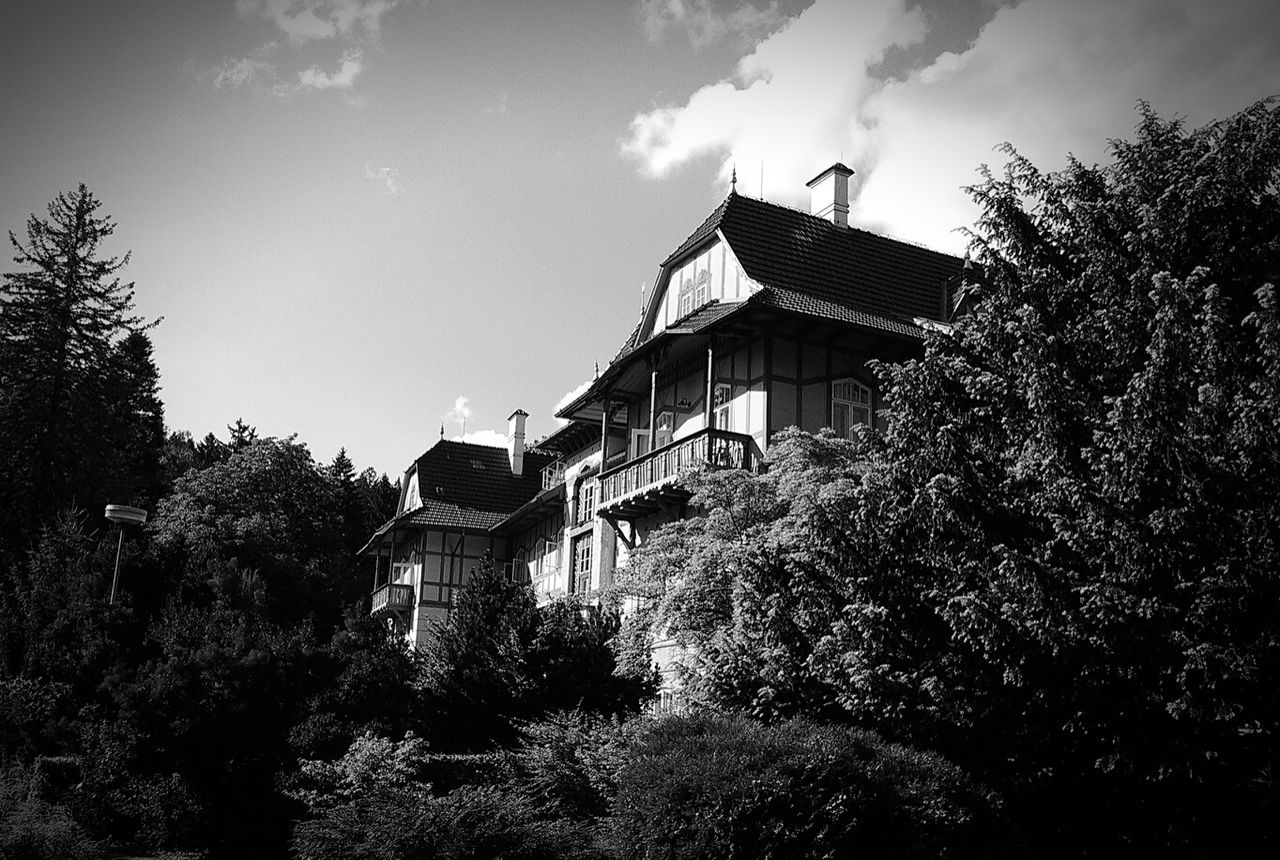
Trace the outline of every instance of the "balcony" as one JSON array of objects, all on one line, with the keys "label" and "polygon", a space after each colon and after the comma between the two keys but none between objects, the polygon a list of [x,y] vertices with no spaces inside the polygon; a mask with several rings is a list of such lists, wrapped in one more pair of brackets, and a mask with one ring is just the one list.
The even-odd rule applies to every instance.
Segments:
[{"label": "balcony", "polygon": [[388,584],[373,591],[371,615],[376,615],[386,612],[406,612],[412,610],[415,600],[414,589],[412,585],[402,584]]},{"label": "balcony", "polygon": [[545,467],[542,471],[542,486],[544,490],[549,490],[565,482],[565,476],[566,468],[563,460],[557,460],[557,461]]},{"label": "balcony", "polygon": [[634,519],[661,510],[665,505],[686,500],[689,494],[678,485],[679,476],[687,470],[704,465],[714,468],[754,468],[753,440],[751,436],[712,429],[702,431],[669,444],[602,473],[599,478],[600,488],[599,512],[603,515],[623,519]]}]

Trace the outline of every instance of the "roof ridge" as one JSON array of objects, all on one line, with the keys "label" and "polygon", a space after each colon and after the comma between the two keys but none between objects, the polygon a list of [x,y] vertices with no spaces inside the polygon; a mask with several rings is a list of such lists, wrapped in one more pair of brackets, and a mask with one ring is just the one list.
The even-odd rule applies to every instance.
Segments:
[{"label": "roof ridge", "polygon": [[[932,253],[959,260],[963,260],[962,256],[934,248],[914,240],[904,239],[871,229],[850,224],[843,228],[873,237],[909,246]],[[748,201],[788,211],[821,222],[833,228],[837,226],[827,219],[797,207],[759,197],[736,193],[736,196],[741,197]]]},{"label": "roof ridge", "polygon": [[674,251],[663,260],[659,267],[665,267],[676,258],[682,255],[691,245],[696,244],[706,238],[714,230],[713,223],[717,224],[722,218],[730,203],[735,197],[739,196],[736,191],[731,191],[695,230],[690,233],[677,247]]}]

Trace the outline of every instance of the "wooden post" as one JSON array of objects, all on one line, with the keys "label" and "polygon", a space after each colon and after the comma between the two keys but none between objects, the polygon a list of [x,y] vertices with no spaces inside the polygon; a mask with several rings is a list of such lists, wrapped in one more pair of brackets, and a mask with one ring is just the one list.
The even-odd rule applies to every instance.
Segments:
[{"label": "wooden post", "polygon": [[649,417],[649,452],[656,450],[656,402],[657,366],[658,362],[656,357],[652,359],[651,368],[651,391]]},{"label": "wooden post", "polygon": [[709,336],[707,348],[706,385],[704,407],[704,429],[712,430],[713,404],[712,399],[714,391],[713,373],[714,369],[714,338]]},{"label": "wooden post", "polygon": [[606,392],[603,397],[602,408],[601,431],[601,471],[607,470],[608,454],[608,449],[609,413],[610,402],[608,393]]}]

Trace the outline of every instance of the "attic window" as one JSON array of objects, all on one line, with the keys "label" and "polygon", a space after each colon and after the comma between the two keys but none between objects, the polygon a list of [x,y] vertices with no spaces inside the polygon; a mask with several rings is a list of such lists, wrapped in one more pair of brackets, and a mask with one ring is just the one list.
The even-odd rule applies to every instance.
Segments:
[{"label": "attic window", "polygon": [[482,461],[474,459],[470,461],[472,469],[478,470],[482,470],[485,468]]}]

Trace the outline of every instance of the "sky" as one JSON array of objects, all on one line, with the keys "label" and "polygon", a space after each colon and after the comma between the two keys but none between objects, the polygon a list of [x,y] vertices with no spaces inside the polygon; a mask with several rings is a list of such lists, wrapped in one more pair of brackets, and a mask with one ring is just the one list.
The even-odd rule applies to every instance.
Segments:
[{"label": "sky", "polygon": [[555,406],[609,361],[633,327],[659,264],[720,202],[736,169],[738,192],[805,209],[805,181],[839,159],[854,169],[852,224],[957,254],[976,213],[962,188],[978,181],[980,165],[1003,166],[1005,141],[1045,170],[1107,160],[1106,140],[1131,135],[1139,99],[1195,128],[1280,91],[1280,20],[1270,0],[809,0],[638,0],[166,0],[101,3],[3,0],[0,11],[0,228],[16,233],[59,192],[86,183],[118,226],[108,250],[128,252],[139,312],[159,324],[151,331],[169,426],[201,437],[241,418],[267,436],[297,435],[323,463],[345,446],[354,463],[396,476],[441,435],[500,445],[511,411],[527,410],[531,441],[555,429]]}]

